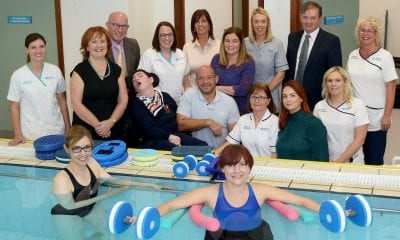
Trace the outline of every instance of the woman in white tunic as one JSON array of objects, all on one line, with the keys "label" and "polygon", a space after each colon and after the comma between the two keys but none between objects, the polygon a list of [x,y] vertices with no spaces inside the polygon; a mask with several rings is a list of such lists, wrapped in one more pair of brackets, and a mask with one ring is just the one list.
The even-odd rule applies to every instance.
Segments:
[{"label": "woman in white tunic", "polygon": [[14,138],[7,144],[12,146],[23,143],[25,139],[35,139],[44,135],[57,134],[62,134],[70,127],[70,123],[66,99],[66,86],[64,78],[59,68],[52,64],[45,62],[46,48],[46,41],[44,37],[38,33],[30,33],[25,40],[25,44],[27,55],[27,64],[19,68],[12,74],[7,98],[10,103],[10,109],[12,125],[14,132]]},{"label": "woman in white tunic", "polygon": [[179,107],[180,99],[185,89],[189,88],[191,86],[189,78],[189,67],[186,54],[181,50],[177,48],[177,39],[175,30],[171,23],[163,21],[159,23],[156,27],[152,42],[152,48],[146,50],[140,60],[138,69],[142,69],[148,72],[155,73],[160,79],[159,87],[162,92],[167,92],[174,99]]},{"label": "woman in white tunic", "polygon": [[322,95],[324,99],[317,103],[314,109],[314,115],[320,119],[327,129],[328,137],[329,161],[342,163],[349,162],[364,164],[364,156],[361,148],[364,142],[366,136],[369,121],[367,111],[364,102],[360,99],[353,97],[350,80],[347,73],[341,66],[332,67],[324,74],[322,86]]},{"label": "woman in white tunic", "polygon": [[247,106],[250,113],[241,116],[232,130],[226,138],[226,142],[215,151],[216,154],[220,154],[225,147],[231,144],[242,144],[247,148],[254,157],[260,157],[267,158],[276,157],[276,143],[279,129],[278,126],[278,117],[272,113],[275,112],[275,108],[271,92],[267,84],[260,83],[255,83],[250,90],[248,96],[248,104]]},{"label": "woman in white tunic", "polygon": [[381,47],[380,42],[380,37],[382,32],[382,28],[376,17],[368,17],[359,18],[355,31],[355,35],[359,48],[350,53],[347,64],[347,68],[351,81],[355,95],[363,100],[366,105],[370,122],[365,142],[363,148],[366,164],[375,165],[382,165],[386,146],[387,132],[391,125],[391,116],[394,104],[396,84],[395,80],[398,78],[395,68],[393,57],[390,53]]}]

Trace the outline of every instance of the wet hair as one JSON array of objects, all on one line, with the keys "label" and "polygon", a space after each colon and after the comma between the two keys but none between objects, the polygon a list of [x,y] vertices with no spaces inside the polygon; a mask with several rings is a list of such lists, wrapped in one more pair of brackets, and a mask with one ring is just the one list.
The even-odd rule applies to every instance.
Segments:
[{"label": "wet hair", "polygon": [[227,67],[229,63],[228,60],[225,50],[224,42],[227,35],[230,34],[234,33],[239,39],[240,44],[240,48],[237,61],[235,65],[238,66],[244,63],[250,59],[251,59],[251,57],[247,52],[246,46],[244,41],[244,37],[242,31],[239,27],[234,27],[234,26],[228,28],[224,31],[220,47],[220,56],[219,63],[223,66]]},{"label": "wet hair", "polygon": [[380,43],[381,36],[383,33],[383,29],[382,25],[378,19],[376,17],[372,16],[365,16],[358,19],[355,30],[355,37],[357,45],[360,46],[359,30],[364,23],[368,23],[375,31],[375,42],[377,46],[378,46],[382,45]]},{"label": "wet hair", "polygon": [[264,41],[272,41],[273,37],[272,33],[271,22],[270,17],[268,13],[264,8],[259,7],[255,9],[252,12],[250,20],[251,27],[250,31],[249,38],[253,43],[256,40],[254,28],[252,24],[253,23],[253,19],[256,14],[260,14],[266,17],[267,21],[267,27],[265,36]]},{"label": "wet hair", "polygon": [[171,47],[171,50],[175,52],[177,47],[177,38],[175,29],[172,24],[166,21],[161,21],[156,27],[153,38],[152,42],[152,46],[157,52],[161,51],[160,45],[159,34],[160,29],[162,26],[166,26],[172,29],[174,39],[173,43]]},{"label": "wet hair", "polygon": [[311,113],[310,107],[309,107],[305,91],[302,85],[299,81],[295,80],[291,80],[285,83],[282,89],[281,100],[281,106],[279,116],[279,129],[283,129],[287,121],[288,117],[290,114],[288,110],[284,107],[283,102],[283,89],[287,87],[289,87],[293,89],[300,99],[302,99],[301,108],[301,110],[307,113]]},{"label": "wet hair", "polygon": [[94,26],[96,27],[91,27],[86,30],[83,35],[81,39],[81,44],[80,51],[84,60],[88,60],[90,53],[87,49],[90,41],[94,39],[95,38],[105,36],[107,43],[107,50],[106,59],[110,58],[112,53],[111,49],[112,45],[111,38],[108,32],[104,27],[100,26]]},{"label": "wet hair", "polygon": [[[31,33],[27,35],[25,39],[25,47],[28,48],[31,43],[39,39],[41,39],[44,43],[46,46],[46,41],[44,37],[41,34],[37,33]],[[30,62],[30,57],[28,53],[27,56],[27,63]]]},{"label": "wet hair", "polygon": [[158,75],[157,75],[154,73],[150,73],[143,69],[138,69],[135,71],[134,72],[131,77],[131,82],[135,73],[136,74],[137,72],[141,72],[145,74],[146,76],[150,78],[150,77],[153,78],[153,84],[152,82],[153,87],[157,87],[159,84],[159,79]]},{"label": "wet hair", "polygon": [[66,131],[65,136],[65,146],[68,148],[73,146],[79,141],[83,138],[86,137],[90,140],[92,147],[94,143],[90,131],[86,128],[80,125],[74,125]]},{"label": "wet hair", "polygon": [[302,6],[300,11],[301,15],[305,13],[307,10],[315,8],[318,9],[319,13],[319,17],[323,16],[322,15],[322,7],[317,3],[313,1],[309,1],[305,2]]},{"label": "wet hair", "polygon": [[251,154],[247,148],[242,145],[238,144],[231,144],[227,146],[226,146],[221,153],[221,154],[217,163],[218,167],[222,168],[227,165],[235,165],[240,162],[242,158],[245,162],[250,168],[251,169],[254,164],[254,160]]},{"label": "wet hair", "polygon": [[266,95],[270,100],[270,101],[267,107],[268,109],[271,113],[275,113],[276,111],[275,104],[274,104],[271,92],[267,84],[257,82],[254,84],[253,85],[248,93],[247,102],[247,108],[249,112],[252,112],[253,110],[251,107],[250,100],[250,96],[255,92],[256,92],[260,91],[265,93]]},{"label": "wet hair", "polygon": [[200,18],[204,16],[206,18],[209,25],[209,31],[208,33],[210,38],[214,40],[213,28],[213,24],[209,13],[206,9],[198,9],[192,14],[191,23],[191,32],[193,37],[192,42],[196,42],[195,41],[198,37],[196,32],[195,31],[195,23],[200,20]]},{"label": "wet hair", "polygon": [[339,66],[333,66],[326,71],[323,77],[322,88],[322,97],[325,98],[330,99],[331,97],[330,93],[329,92],[327,84],[328,76],[332,73],[336,72],[340,74],[344,81],[344,91],[343,95],[344,99],[347,103],[351,104],[352,96],[353,96],[350,78],[348,74],[345,69]]}]

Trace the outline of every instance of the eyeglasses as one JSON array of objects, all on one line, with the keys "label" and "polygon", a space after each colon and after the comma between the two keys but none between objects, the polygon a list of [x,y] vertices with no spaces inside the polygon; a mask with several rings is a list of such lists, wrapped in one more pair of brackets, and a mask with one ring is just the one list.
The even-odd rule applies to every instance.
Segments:
[{"label": "eyeglasses", "polygon": [[270,97],[264,96],[250,96],[250,100],[255,101],[264,101],[268,99]]},{"label": "eyeglasses", "polygon": [[162,33],[158,35],[160,36],[158,37],[165,39],[168,37],[169,38],[173,38],[174,37],[173,33],[167,33],[169,34]]},{"label": "eyeglasses", "polygon": [[129,25],[125,24],[121,25],[117,23],[113,23],[109,22],[113,28],[117,29],[121,28],[123,30],[127,30],[129,27]]},{"label": "eyeglasses", "polygon": [[364,34],[372,34],[376,32],[376,30],[372,29],[364,29],[362,28],[358,30],[360,32]]},{"label": "eyeglasses", "polygon": [[71,148],[72,152],[76,153],[80,153],[83,149],[85,151],[83,152],[88,152],[92,151],[93,147],[92,145],[87,145],[85,146],[75,146]]}]

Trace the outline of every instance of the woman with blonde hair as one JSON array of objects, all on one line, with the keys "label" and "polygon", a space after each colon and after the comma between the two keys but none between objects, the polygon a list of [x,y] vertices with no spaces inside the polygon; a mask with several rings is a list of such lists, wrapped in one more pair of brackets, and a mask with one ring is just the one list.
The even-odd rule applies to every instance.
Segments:
[{"label": "woman with blonde hair", "polygon": [[282,42],[277,38],[272,35],[271,20],[269,14],[265,9],[258,7],[252,12],[250,20],[251,24],[250,35],[245,40],[246,47],[248,52],[253,58],[255,62],[255,82],[267,83],[272,93],[273,100],[277,107],[277,111],[279,111],[280,105],[280,101],[281,83],[285,76],[285,71],[289,68],[285,54],[285,51]]},{"label": "woman with blonde hair", "polygon": [[382,32],[382,28],[377,18],[370,16],[359,18],[355,31],[356,41],[359,47],[350,53],[347,64],[347,68],[351,81],[355,96],[363,100],[366,105],[370,122],[366,138],[363,147],[365,163],[371,165],[381,165],[385,162],[383,158],[385,153],[387,133],[391,125],[391,116],[394,104],[397,74],[395,68],[393,57],[389,52],[381,47],[380,40]]},{"label": "woman with blonde hair", "polygon": [[314,115],[321,120],[327,129],[328,135],[329,161],[338,163],[350,162],[364,164],[364,156],[361,148],[364,142],[367,131],[369,121],[367,111],[364,102],[360,99],[353,97],[350,78],[345,70],[339,66],[329,68],[323,78],[322,89],[322,95],[324,99],[317,103],[314,109]]},{"label": "woman with blonde hair", "polygon": [[247,95],[254,81],[255,73],[255,63],[251,56],[247,52],[242,31],[239,27],[229,27],[224,31],[220,47],[220,53],[214,56],[211,62],[211,66],[215,71],[218,77],[217,90],[221,91],[228,95],[233,96],[238,106],[241,115],[248,112],[246,108],[247,100]]}]

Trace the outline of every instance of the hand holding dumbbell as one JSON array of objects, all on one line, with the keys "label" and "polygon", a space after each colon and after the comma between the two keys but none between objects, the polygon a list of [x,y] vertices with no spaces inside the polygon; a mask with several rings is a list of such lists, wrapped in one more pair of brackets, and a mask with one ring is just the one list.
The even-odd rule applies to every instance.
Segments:
[{"label": "hand holding dumbbell", "polygon": [[[127,230],[134,223],[135,218],[133,208],[128,202],[118,201],[112,208],[109,214],[107,223],[107,227],[110,233],[119,234]],[[150,207],[146,207],[141,210],[137,216],[136,221],[136,234],[139,239],[148,239],[152,237],[159,229],[160,225],[160,214],[157,208]]]},{"label": "hand holding dumbbell", "polygon": [[322,203],[320,209],[319,215],[321,224],[325,227],[330,231],[338,233],[344,231],[346,227],[346,221],[345,217],[347,217],[355,224],[362,227],[369,226],[372,221],[372,211],[370,206],[365,198],[361,195],[354,195],[347,198],[344,211],[342,207],[338,202],[334,200],[330,200]]}]

